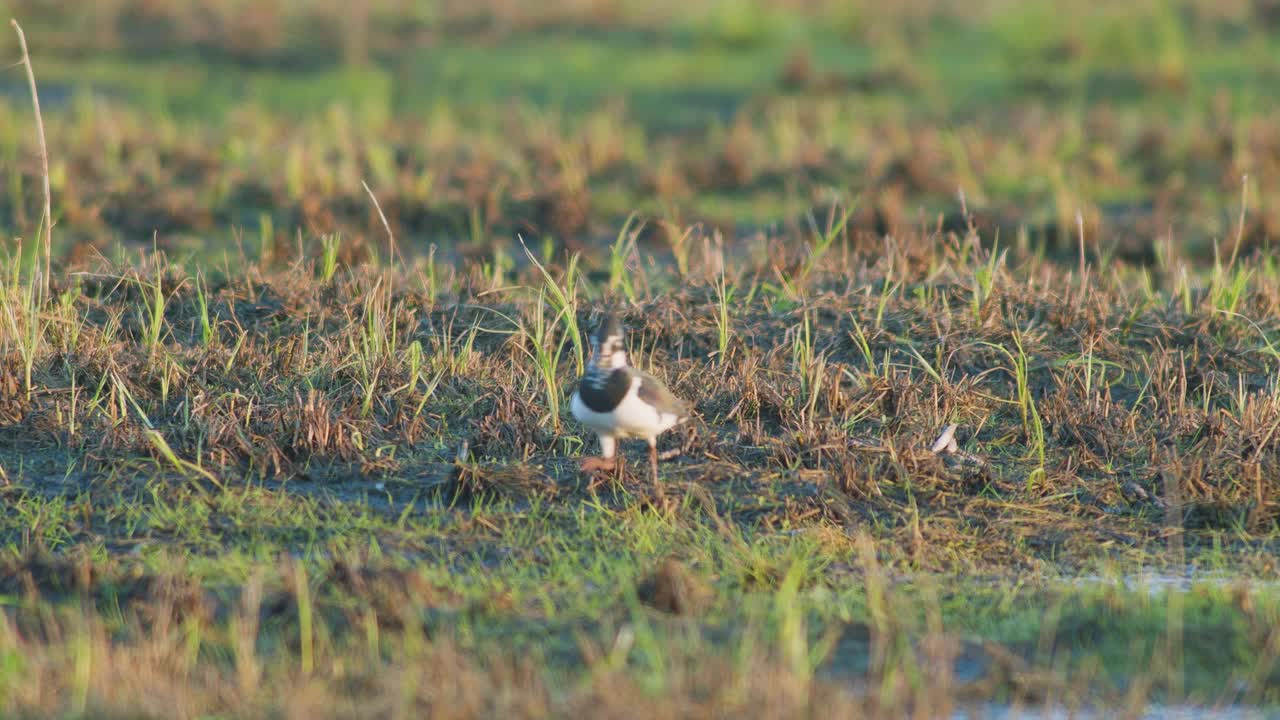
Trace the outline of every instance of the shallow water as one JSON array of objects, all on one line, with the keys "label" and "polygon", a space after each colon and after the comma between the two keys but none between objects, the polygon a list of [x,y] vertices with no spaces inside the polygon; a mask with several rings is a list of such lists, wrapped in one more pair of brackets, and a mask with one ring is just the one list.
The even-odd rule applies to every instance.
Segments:
[{"label": "shallow water", "polygon": [[1062,578],[1062,582],[1079,587],[1104,586],[1122,586],[1127,589],[1136,591],[1145,590],[1153,595],[1171,591],[1186,592],[1197,586],[1219,588],[1238,586],[1253,589],[1270,589],[1280,592],[1280,580],[1267,580],[1233,574],[1223,571],[1207,571],[1190,568],[1183,572],[1170,573],[1155,571],[1145,571],[1114,576],[1090,574]]},{"label": "shallow water", "polygon": [[1181,705],[1150,705],[1137,715],[1127,715],[1122,708],[1087,708],[1074,710],[1062,707],[1029,708],[992,705],[988,705],[977,708],[962,710],[952,714],[952,720],[1108,720],[1121,716],[1141,720],[1261,720],[1280,717],[1280,710],[1266,711],[1260,709],[1234,706],[1212,707]]}]

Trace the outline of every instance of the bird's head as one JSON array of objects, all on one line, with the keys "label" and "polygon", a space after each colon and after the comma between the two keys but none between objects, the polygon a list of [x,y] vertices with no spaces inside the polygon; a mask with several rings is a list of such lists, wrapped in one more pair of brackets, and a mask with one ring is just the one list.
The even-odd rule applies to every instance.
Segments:
[{"label": "bird's head", "polygon": [[597,365],[613,369],[624,367],[627,363],[623,325],[613,313],[605,313],[600,318],[590,337],[591,350]]}]

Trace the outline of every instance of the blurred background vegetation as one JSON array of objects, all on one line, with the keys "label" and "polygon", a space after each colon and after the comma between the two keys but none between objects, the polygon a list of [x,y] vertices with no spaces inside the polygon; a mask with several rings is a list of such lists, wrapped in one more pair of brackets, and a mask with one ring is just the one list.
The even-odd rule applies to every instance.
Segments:
[{"label": "blurred background vegetation", "polygon": [[[555,0],[544,2],[435,0],[104,0],[74,8],[60,0],[4,0],[0,8],[26,28],[48,117],[61,253],[68,261],[153,242],[179,256],[209,258],[256,237],[257,251],[286,257],[329,233],[343,233],[353,259],[374,252],[363,240],[382,231],[360,183],[369,182],[412,252],[434,243],[477,253],[519,232],[582,248],[610,238],[633,210],[660,229],[702,223],[737,238],[800,220],[808,210],[840,202],[858,209],[853,228],[871,234],[963,227],[959,194],[986,237],[1045,239],[1068,256],[1081,212],[1100,253],[1144,263],[1163,251],[1207,259],[1215,242],[1232,244],[1245,174],[1252,208],[1241,251],[1262,250],[1280,229],[1275,180],[1280,176],[1280,129],[1271,122],[1280,74],[1280,3],[1273,0],[1081,1],[1066,8],[1049,0],[871,2],[867,0]],[[34,233],[39,183],[22,69],[10,67],[0,77],[0,225],[21,236]],[[11,35],[6,55],[18,59]]]}]

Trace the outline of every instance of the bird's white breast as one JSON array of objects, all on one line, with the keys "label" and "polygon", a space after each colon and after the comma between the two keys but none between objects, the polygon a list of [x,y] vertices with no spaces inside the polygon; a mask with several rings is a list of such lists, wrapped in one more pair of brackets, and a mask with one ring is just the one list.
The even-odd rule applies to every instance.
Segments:
[{"label": "bird's white breast", "polygon": [[653,438],[678,424],[680,420],[680,416],[670,413],[662,413],[639,398],[638,390],[642,380],[636,377],[621,401],[612,411],[597,412],[587,407],[576,391],[571,400],[571,412],[578,421],[599,433],[608,434],[620,437]]}]

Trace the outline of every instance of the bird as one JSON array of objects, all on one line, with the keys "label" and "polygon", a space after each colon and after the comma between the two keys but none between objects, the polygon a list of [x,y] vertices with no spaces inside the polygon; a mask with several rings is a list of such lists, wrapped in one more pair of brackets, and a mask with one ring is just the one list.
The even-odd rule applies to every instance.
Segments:
[{"label": "bird", "polygon": [[589,458],[583,461],[583,469],[600,470],[620,468],[620,460],[616,455],[620,439],[644,439],[648,443],[652,481],[659,489],[657,439],[659,435],[691,418],[689,404],[674,395],[659,379],[630,365],[624,342],[625,338],[623,326],[612,312],[605,312],[590,335],[590,361],[571,398],[571,413],[579,422],[597,434],[601,453],[600,458]]}]

